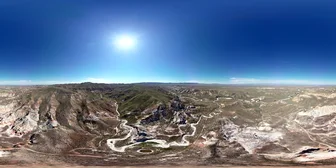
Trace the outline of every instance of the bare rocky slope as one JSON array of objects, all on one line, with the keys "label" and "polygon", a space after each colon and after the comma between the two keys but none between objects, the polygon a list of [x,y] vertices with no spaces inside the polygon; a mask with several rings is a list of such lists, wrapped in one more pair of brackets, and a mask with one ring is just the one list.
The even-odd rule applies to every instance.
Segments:
[{"label": "bare rocky slope", "polygon": [[[30,87],[5,87],[1,88],[0,103],[0,123],[2,131],[1,136],[2,140],[0,143],[4,148],[19,148],[24,146],[35,151],[56,154],[63,154],[78,148],[99,148],[106,149],[100,143],[106,143],[103,137],[114,136],[117,132],[117,125],[120,124],[118,117],[121,117],[131,121],[140,116],[142,111],[154,108],[165,108],[165,103],[170,101],[173,97],[165,91],[159,88],[155,87],[128,85],[109,85],[101,84],[83,83],[83,84]],[[149,122],[156,120],[158,116],[153,116],[149,115],[143,122]],[[120,114],[116,112],[117,101],[120,101],[120,110],[124,112]]]},{"label": "bare rocky slope", "polygon": [[119,165],[166,165],[176,164],[185,165],[189,164],[196,165],[202,164],[213,165],[274,165],[272,166],[299,164],[334,164],[336,156],[335,133],[336,98],[333,88],[303,87],[261,87],[208,85],[192,84],[163,84],[151,83],[129,84],[103,84],[84,83],[77,84],[45,86],[9,87],[0,87],[0,123],[1,135],[0,164],[42,164]]},{"label": "bare rocky slope", "polygon": [[115,107],[115,102],[111,100],[106,100],[99,95],[93,92],[80,90],[76,91],[57,87],[41,87],[39,88],[32,88],[22,92],[14,91],[7,95],[3,95],[0,103],[1,113],[1,124],[4,130],[3,135],[15,139],[21,138],[23,144],[27,141],[33,144],[42,144],[31,146],[43,151],[62,152],[80,145],[82,145],[77,143],[78,139],[86,139],[91,136],[104,134],[113,132],[113,124],[116,124],[113,118],[116,116]]}]

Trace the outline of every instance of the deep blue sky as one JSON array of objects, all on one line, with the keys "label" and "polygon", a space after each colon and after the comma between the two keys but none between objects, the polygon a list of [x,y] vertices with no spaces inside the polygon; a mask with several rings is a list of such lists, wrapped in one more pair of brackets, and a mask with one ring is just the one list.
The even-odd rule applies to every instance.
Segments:
[{"label": "deep blue sky", "polygon": [[[37,83],[89,81],[119,82],[162,81],[191,81],[228,83],[233,82],[296,82],[316,81],[330,83],[336,80],[336,2],[332,0],[327,1],[321,0],[312,1],[308,0],[135,0],[109,1],[87,0],[57,0],[53,1],[37,0],[0,1],[0,83],[33,82]],[[130,34],[138,36],[138,44],[135,50],[124,51],[116,50],[113,45],[113,37],[119,34]]]}]

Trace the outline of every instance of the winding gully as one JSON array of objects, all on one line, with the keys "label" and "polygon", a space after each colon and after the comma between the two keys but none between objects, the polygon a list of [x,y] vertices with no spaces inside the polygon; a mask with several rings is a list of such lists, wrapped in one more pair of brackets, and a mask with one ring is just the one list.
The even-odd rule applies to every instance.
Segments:
[{"label": "winding gully", "polygon": [[[190,146],[190,141],[186,138],[195,136],[195,134],[197,130],[196,126],[198,125],[202,118],[211,118],[215,116],[213,115],[217,115],[220,113],[217,113],[213,112],[209,114],[209,116],[202,115],[196,123],[190,123],[190,125],[192,129],[193,130],[191,134],[183,135],[182,137],[182,141],[180,142],[173,141],[168,143],[166,140],[156,139],[147,140],[146,142],[152,142],[156,143],[153,147],[163,148],[176,147],[181,147]],[[133,139],[134,134],[136,134],[136,129],[128,125],[127,126],[128,121],[123,119],[121,121],[119,118],[120,114],[118,111],[118,106],[116,102],[116,111],[118,115],[117,119],[121,122],[120,127],[122,129],[129,130],[128,134],[125,137],[121,138],[117,138],[107,139],[107,144],[110,149],[116,152],[125,152],[126,149],[134,146],[143,142],[133,142],[132,144],[126,145],[119,147],[116,146],[117,142],[122,141],[124,141],[130,138]],[[186,126],[187,125],[179,125],[179,129]]]}]

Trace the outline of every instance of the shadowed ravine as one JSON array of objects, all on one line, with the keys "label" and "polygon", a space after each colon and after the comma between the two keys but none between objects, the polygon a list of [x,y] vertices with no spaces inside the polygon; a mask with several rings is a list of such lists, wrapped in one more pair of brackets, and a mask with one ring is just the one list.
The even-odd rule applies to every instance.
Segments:
[{"label": "shadowed ravine", "polygon": [[[163,148],[167,148],[175,146],[176,147],[183,147],[188,146],[190,145],[190,141],[185,138],[196,136],[195,135],[195,134],[197,130],[196,126],[198,125],[202,118],[211,118],[215,116],[213,115],[218,115],[218,113],[212,112],[207,116],[203,115],[200,117],[196,123],[186,123],[191,126],[192,130],[193,130],[191,134],[184,135],[180,135],[182,136],[182,141],[180,142],[173,141],[168,143],[167,141],[159,139],[153,139],[145,141],[146,142],[151,142],[158,143],[152,146],[154,147]],[[116,110],[118,114],[118,121],[120,121],[121,122],[120,127],[123,129],[129,130],[129,132],[126,136],[122,138],[108,139],[107,142],[108,146],[114,151],[119,152],[125,152],[126,149],[141,143],[132,143],[132,144],[119,147],[116,147],[115,144],[119,141],[123,141],[131,137],[132,140],[132,134],[137,131],[132,127],[127,125],[128,120],[120,120],[119,118],[120,114],[118,111],[118,106],[116,103]],[[180,128],[187,126],[185,125],[179,125],[179,130],[182,131]]]}]

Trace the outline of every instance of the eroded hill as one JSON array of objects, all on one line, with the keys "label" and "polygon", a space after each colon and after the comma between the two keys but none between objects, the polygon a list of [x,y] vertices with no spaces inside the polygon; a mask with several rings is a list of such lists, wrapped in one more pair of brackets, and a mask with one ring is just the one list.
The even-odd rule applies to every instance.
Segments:
[{"label": "eroded hill", "polygon": [[89,165],[100,165],[193,164],[286,165],[308,163],[316,163],[333,164],[336,156],[335,133],[336,96],[332,87],[321,88],[315,87],[260,87],[182,84],[126,84],[128,85],[83,83],[79,84],[30,87],[0,87],[0,115],[1,143],[0,160],[2,164],[19,163],[59,163]]}]

